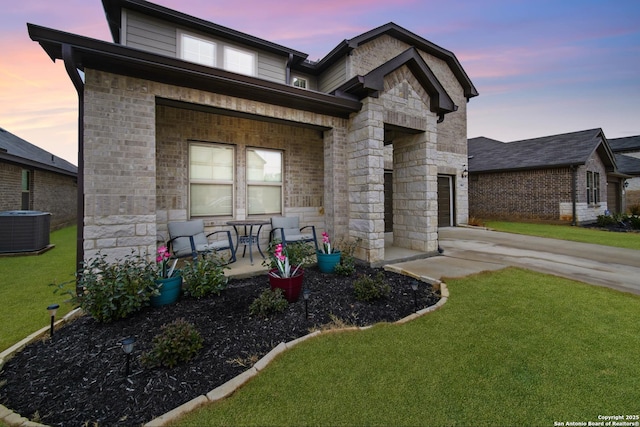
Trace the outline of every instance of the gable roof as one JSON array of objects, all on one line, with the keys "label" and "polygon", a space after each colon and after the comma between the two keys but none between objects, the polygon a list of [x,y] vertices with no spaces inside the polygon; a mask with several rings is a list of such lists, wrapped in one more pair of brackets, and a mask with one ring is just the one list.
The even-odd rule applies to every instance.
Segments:
[{"label": "gable roof", "polygon": [[616,168],[615,159],[600,128],[582,131],[505,143],[483,137],[468,139],[469,173],[496,171],[504,171],[534,169],[583,165],[597,151],[608,171],[614,172]]},{"label": "gable roof", "polygon": [[54,172],[71,176],[77,176],[77,167],[70,163],[34,145],[0,127],[0,160],[6,161],[15,164]]},{"label": "gable roof", "polygon": [[356,99],[361,100],[366,97],[373,96],[377,97],[379,92],[384,89],[384,78],[392,72],[405,65],[410,69],[418,81],[429,95],[431,99],[430,106],[430,110],[438,114],[441,118],[444,114],[455,111],[458,108],[434,74],[415,48],[413,46],[394,58],[363,76],[356,76],[345,83],[332,92],[336,94],[348,94],[353,95]]},{"label": "gable roof", "polygon": [[451,52],[419,36],[392,22],[386,24],[366,32],[351,39],[347,39],[343,41],[321,60],[316,64],[305,63],[300,65],[308,68],[308,72],[319,71],[323,71],[338,60],[348,54],[359,46],[384,35],[388,35],[442,60],[446,62],[463,88],[465,97],[468,99],[472,97],[478,96],[478,92],[455,55]]},{"label": "gable roof", "polygon": [[609,139],[608,141],[612,151],[616,153],[623,152],[640,151],[640,135],[635,136]]}]

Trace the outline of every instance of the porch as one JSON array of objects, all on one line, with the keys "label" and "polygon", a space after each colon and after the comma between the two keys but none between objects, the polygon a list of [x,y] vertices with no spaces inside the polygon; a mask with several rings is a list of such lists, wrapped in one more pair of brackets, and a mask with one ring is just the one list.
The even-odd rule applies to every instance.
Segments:
[{"label": "porch", "polygon": [[[241,247],[236,255],[237,259],[235,263],[229,265],[230,269],[226,270],[226,274],[230,277],[238,278],[252,276],[266,273],[267,268],[262,265],[263,258],[255,247],[253,251],[253,265],[251,265],[250,257],[248,249],[243,258]],[[385,256],[384,261],[381,265],[417,259],[426,258],[430,256],[429,254],[415,250],[399,247],[393,245],[393,233],[385,233]]]}]

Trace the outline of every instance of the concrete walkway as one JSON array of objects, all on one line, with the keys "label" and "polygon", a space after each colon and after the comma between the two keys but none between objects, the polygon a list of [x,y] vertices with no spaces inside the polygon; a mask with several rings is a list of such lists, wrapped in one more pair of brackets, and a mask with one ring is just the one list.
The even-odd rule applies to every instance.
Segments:
[{"label": "concrete walkway", "polygon": [[395,264],[395,266],[419,275],[436,279],[461,277],[487,270],[497,270],[510,266],[515,266],[636,294],[640,294],[640,250],[625,249],[589,244],[491,231],[477,228],[453,227],[439,229],[440,246],[445,252],[440,256]]}]

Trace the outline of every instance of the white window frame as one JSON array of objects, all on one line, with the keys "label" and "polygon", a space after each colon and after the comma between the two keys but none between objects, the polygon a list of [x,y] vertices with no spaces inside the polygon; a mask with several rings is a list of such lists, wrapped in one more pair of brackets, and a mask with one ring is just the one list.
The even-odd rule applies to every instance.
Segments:
[{"label": "white window frame", "polygon": [[[303,89],[307,89],[309,88],[309,84],[308,79],[304,78],[305,77],[294,76],[292,79],[292,86],[297,87]],[[303,85],[296,84],[299,82],[304,82]]]},{"label": "white window frame", "polygon": [[[239,48],[232,46],[225,45],[223,48],[224,58],[224,69],[228,71],[246,75],[255,76],[256,72],[256,56],[255,52]],[[244,69],[243,67],[237,68],[233,67],[230,61],[230,57],[232,53],[237,53],[241,55],[245,55],[251,59],[250,69]]]},{"label": "white window frame", "polygon": [[[284,195],[283,191],[285,178],[284,173],[284,151],[280,150],[260,147],[247,147],[245,155],[247,167],[246,168],[246,207],[248,216],[253,216],[266,215],[270,216],[277,215],[281,215],[283,211],[284,199]],[[277,153],[280,155],[280,181],[251,181],[249,175],[249,154],[254,151],[259,151]],[[250,191],[250,187],[260,187],[279,188],[280,200],[279,212],[252,213],[250,209],[249,197]]]},{"label": "white window frame", "polygon": [[587,203],[589,205],[598,205],[600,202],[600,172],[587,171],[586,179]]},{"label": "white window frame", "polygon": [[[234,146],[228,144],[216,143],[206,143],[194,141],[189,141],[189,148],[188,162],[189,172],[189,197],[188,204],[190,217],[233,217],[235,208],[235,185],[236,163],[236,151]],[[195,146],[205,148],[222,148],[231,150],[231,179],[199,179],[193,178],[191,170],[192,166],[192,157],[191,148]],[[195,214],[192,208],[192,186],[194,185],[228,186],[231,189],[230,212],[218,214],[210,212],[199,213]]]},{"label": "white window frame", "polygon": [[[217,43],[213,40],[202,36],[187,32],[178,30],[178,47],[179,57],[184,60],[202,65],[213,67],[217,67]],[[211,45],[213,49],[212,60],[213,61],[209,62],[187,58],[185,52],[185,45],[184,38],[186,37],[190,38],[200,43]]]}]

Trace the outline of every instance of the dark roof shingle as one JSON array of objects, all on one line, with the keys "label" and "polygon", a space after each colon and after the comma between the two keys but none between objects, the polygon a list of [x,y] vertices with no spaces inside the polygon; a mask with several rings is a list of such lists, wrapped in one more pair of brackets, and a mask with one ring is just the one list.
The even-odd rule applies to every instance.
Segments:
[{"label": "dark roof shingle", "polygon": [[0,159],[29,166],[52,171],[69,175],[77,175],[77,167],[69,162],[48,152],[45,150],[34,145],[0,127]]}]

